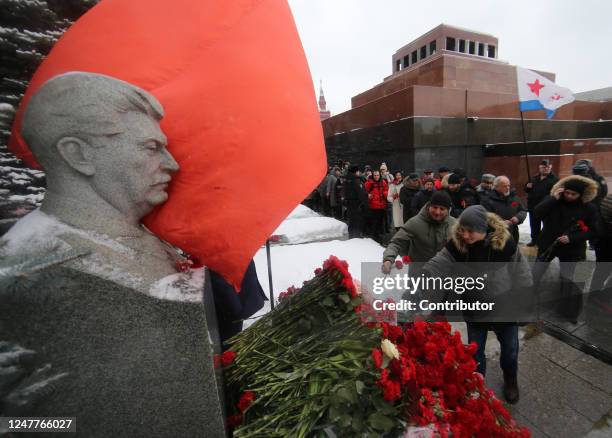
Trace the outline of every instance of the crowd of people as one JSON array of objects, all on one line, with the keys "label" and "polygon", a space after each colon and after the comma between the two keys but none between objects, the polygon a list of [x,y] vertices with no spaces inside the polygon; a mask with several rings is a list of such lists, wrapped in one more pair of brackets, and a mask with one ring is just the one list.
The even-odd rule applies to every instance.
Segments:
[{"label": "crowd of people", "polygon": [[[564,263],[561,273],[560,292],[560,312],[571,322],[575,323],[582,310],[582,292],[572,294],[573,278],[577,262],[586,260],[587,241],[594,248],[597,263],[591,279],[589,300],[600,297],[610,276],[612,257],[612,196],[608,192],[606,180],[597,173],[591,160],[581,159],[574,163],[571,175],[560,179],[555,175],[550,160],[542,160],[535,175],[526,184],[527,206],[517,194],[507,176],[484,173],[479,182],[468,179],[463,170],[441,166],[436,175],[432,169],[427,169],[420,175],[414,171],[404,176],[402,171],[389,172],[385,162],[377,168],[340,163],[330,169],[328,174],[307,201],[310,206],[324,214],[348,221],[349,239],[367,236],[385,244],[381,272],[389,275],[397,256],[407,256],[418,265],[418,275],[449,275],[459,266],[468,262],[499,262],[503,268],[494,271],[493,294],[502,299],[505,293],[512,300],[511,291],[526,290],[533,295],[539,294],[540,281],[554,258]],[[509,403],[516,403],[519,398],[517,377],[518,361],[518,321],[482,322],[466,318],[468,342],[477,342],[478,370],[484,375],[486,370],[485,347],[488,331],[494,331],[501,346],[500,364],[504,374],[504,396]],[[529,217],[531,233],[530,247],[537,247],[536,262],[530,267],[519,248],[519,225]],[[393,234],[388,242],[383,242],[384,233]]]}]

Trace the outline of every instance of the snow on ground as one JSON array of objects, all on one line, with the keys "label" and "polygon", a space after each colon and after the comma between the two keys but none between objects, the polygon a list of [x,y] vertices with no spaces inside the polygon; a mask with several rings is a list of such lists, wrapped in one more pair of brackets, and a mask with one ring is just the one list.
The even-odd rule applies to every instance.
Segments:
[{"label": "snow on ground", "polygon": [[328,217],[322,216],[306,206],[299,204],[278,227],[272,234],[280,237],[279,244],[297,244],[338,239],[342,240],[348,238],[348,227],[344,222]]},{"label": "snow on ground", "polygon": [[311,209],[307,207],[302,204],[298,204],[293,211],[289,214],[285,220],[305,218],[308,217],[320,217],[321,215]]},{"label": "snow on ground", "polygon": [[[300,204],[290,213],[273,234],[282,236],[280,243],[287,243],[291,245],[271,245],[271,259],[274,297],[276,302],[280,293],[287,290],[291,286],[301,287],[302,283],[314,276],[314,270],[321,265],[330,255],[334,255],[348,262],[351,274],[357,279],[361,278],[361,261],[378,261],[382,260],[383,247],[371,239],[355,239],[345,240],[347,236],[347,224],[332,218],[322,216],[305,206]],[[254,257],[258,278],[266,295],[270,296],[269,289],[268,268],[266,248],[262,247]],[[252,324],[256,319],[270,311],[271,306],[269,300],[261,310],[250,319],[245,321],[245,328]]]},{"label": "snow on ground", "polygon": [[524,222],[521,224],[519,224],[519,243],[525,244],[529,243],[531,239],[530,236],[530,231],[529,212]]},{"label": "snow on ground", "polygon": [[280,243],[289,244],[298,244],[324,240],[341,239],[348,237],[348,228],[345,223],[332,218],[319,216],[314,216],[310,217],[290,218],[282,222],[279,226],[272,234],[280,236]]}]

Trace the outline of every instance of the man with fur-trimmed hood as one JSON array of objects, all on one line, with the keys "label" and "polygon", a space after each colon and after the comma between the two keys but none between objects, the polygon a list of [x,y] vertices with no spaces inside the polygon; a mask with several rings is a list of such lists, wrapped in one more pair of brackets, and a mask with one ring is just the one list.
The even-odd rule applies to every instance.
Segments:
[{"label": "man with fur-trimmed hood", "polygon": [[484,376],[486,371],[485,347],[488,331],[494,331],[501,346],[500,364],[504,375],[504,397],[510,403],[515,403],[520,399],[517,379],[519,346],[517,317],[512,312],[525,297],[524,292],[529,299],[533,282],[528,263],[519,250],[517,244],[511,236],[504,221],[494,213],[487,212],[483,206],[475,205],[465,209],[451,231],[451,238],[444,248],[423,267],[426,276],[436,278],[485,278],[483,290],[473,290],[461,294],[450,290],[443,299],[447,301],[460,299],[467,302],[473,300],[495,303],[492,313],[473,311],[462,312],[466,322],[469,342],[476,342],[478,347],[475,357],[478,364],[477,370]]},{"label": "man with fur-trimmed hood", "polygon": [[586,260],[586,241],[595,236],[597,223],[597,207],[591,203],[597,196],[598,188],[597,183],[592,179],[577,175],[571,175],[560,180],[552,187],[550,195],[534,208],[534,214],[544,222],[538,253],[538,257],[551,248],[554,242],[560,242],[554,246],[550,260],[558,256],[560,261],[573,261]]},{"label": "man with fur-trimmed hood", "polygon": [[586,259],[586,241],[597,236],[597,207],[591,202],[596,198],[598,191],[597,182],[589,178],[578,175],[571,175],[560,180],[553,186],[549,196],[534,208],[535,216],[544,223],[538,249],[538,261],[534,267],[534,279],[537,284],[548,267],[548,263],[557,257],[563,264],[561,271],[561,314],[572,322],[576,322],[582,308],[582,300],[581,291],[575,289],[572,281],[577,262]]}]

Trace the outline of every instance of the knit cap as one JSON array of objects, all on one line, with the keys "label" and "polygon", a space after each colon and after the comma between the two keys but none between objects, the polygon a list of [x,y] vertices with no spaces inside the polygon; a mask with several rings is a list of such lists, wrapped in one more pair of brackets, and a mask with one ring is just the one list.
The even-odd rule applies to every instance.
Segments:
[{"label": "knit cap", "polygon": [[587,186],[584,182],[577,179],[570,179],[564,183],[564,188],[567,189],[574,191],[582,195],[586,189]]},{"label": "knit cap", "polygon": [[429,202],[431,206],[432,205],[441,206],[450,209],[451,205],[451,199],[447,192],[445,191],[437,191],[432,194],[432,195]]},{"label": "knit cap", "polygon": [[477,232],[486,233],[488,228],[487,211],[483,206],[479,205],[474,205],[465,209],[458,218],[460,226],[473,231]]}]

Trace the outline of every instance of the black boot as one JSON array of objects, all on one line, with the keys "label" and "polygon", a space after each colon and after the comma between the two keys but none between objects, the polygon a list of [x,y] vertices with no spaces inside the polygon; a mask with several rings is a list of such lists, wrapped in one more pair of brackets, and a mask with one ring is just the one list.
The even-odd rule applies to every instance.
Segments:
[{"label": "black boot", "polygon": [[519,391],[517,379],[517,375],[511,376],[504,374],[504,382],[503,393],[504,397],[508,403],[512,404],[516,404],[519,399]]}]

